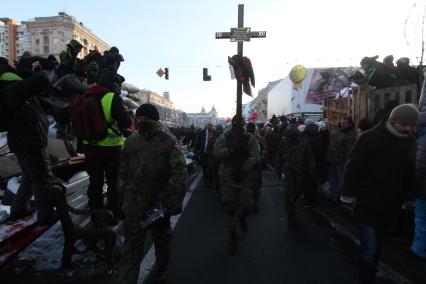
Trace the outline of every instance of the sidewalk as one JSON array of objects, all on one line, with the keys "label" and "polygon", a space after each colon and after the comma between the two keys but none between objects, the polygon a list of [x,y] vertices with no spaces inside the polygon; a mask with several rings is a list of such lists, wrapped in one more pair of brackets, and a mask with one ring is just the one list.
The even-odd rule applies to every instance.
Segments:
[{"label": "sidewalk", "polygon": [[[415,284],[416,283],[426,283],[426,260],[417,257],[409,251],[409,246],[411,245],[413,225],[412,222],[413,212],[408,211],[404,211],[403,222],[401,233],[397,236],[386,236],[383,240],[378,274],[382,277],[388,279],[393,283]],[[353,214],[352,209],[343,205],[335,206],[319,192],[318,201],[318,206],[309,213],[319,223],[328,224],[331,238],[342,248],[348,256],[352,256],[356,262],[359,245],[358,232]]]}]

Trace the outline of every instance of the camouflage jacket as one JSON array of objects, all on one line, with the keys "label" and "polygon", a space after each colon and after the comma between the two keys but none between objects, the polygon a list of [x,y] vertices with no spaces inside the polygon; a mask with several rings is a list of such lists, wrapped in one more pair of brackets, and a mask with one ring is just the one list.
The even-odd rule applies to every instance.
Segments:
[{"label": "camouflage jacket", "polygon": [[187,174],[187,169],[184,155],[177,145],[176,140],[170,133],[165,131],[159,122],[149,134],[149,136],[138,133],[131,135],[125,142],[122,154],[119,171],[118,196],[125,214],[136,214],[142,217],[151,209],[160,205],[170,210],[181,204],[186,190]]},{"label": "camouflage jacket", "polygon": [[339,130],[331,137],[327,155],[327,162],[332,164],[345,165],[350,152],[353,145],[356,139],[356,136],[352,128],[345,131]]},{"label": "camouflage jacket", "polygon": [[303,137],[299,137],[295,140],[284,137],[281,141],[277,150],[277,164],[287,176],[289,174],[296,175],[301,178],[308,176],[315,176],[315,164],[313,154],[310,146],[307,140]]},{"label": "camouflage jacket", "polygon": [[234,170],[240,170],[246,173],[252,170],[257,166],[259,162],[259,158],[260,154],[259,145],[255,137],[251,134],[247,132],[243,132],[242,136],[241,149],[240,153],[232,153],[230,150],[229,140],[234,140],[235,138],[234,133],[230,130],[219,136],[214,146],[214,153],[215,157],[224,167],[228,168],[232,168]]}]

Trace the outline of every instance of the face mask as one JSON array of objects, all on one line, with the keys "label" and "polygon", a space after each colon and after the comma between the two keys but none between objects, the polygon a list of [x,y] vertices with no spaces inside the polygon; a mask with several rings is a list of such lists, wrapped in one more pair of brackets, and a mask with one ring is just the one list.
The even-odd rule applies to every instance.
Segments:
[{"label": "face mask", "polygon": [[147,133],[151,131],[154,127],[154,125],[155,123],[151,121],[139,121],[141,122],[137,122],[137,128],[139,133]]}]

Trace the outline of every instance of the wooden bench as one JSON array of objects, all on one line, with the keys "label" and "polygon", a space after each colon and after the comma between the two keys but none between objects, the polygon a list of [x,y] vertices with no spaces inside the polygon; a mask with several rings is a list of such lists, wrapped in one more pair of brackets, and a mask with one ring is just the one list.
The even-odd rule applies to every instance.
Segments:
[{"label": "wooden bench", "polygon": [[[104,235],[107,245],[104,252],[96,253],[110,266],[112,266],[111,254],[115,241],[115,234],[122,229],[122,222],[114,226],[107,226],[100,228],[91,228],[91,217],[92,212],[88,210],[88,200],[86,192],[89,185],[89,176],[65,185],[66,191],[62,193],[63,202],[62,205],[62,214],[59,213],[61,205],[56,203],[56,209],[63,225],[65,220],[65,226],[63,226],[65,242],[62,261],[62,266],[71,266],[71,256],[76,252],[74,248],[75,241],[79,239],[89,239],[93,236]],[[55,224],[57,222],[44,226],[40,226],[36,224],[36,211],[30,215],[18,220],[0,224],[0,269],[4,267],[14,259],[18,254]],[[68,162],[68,166],[77,166],[85,161],[83,160],[74,160]],[[63,166],[56,169],[59,175],[64,175],[63,171],[67,172],[67,167]],[[106,210],[102,210],[97,213],[112,217],[112,213]],[[61,194],[57,194],[56,199],[61,199]]]}]

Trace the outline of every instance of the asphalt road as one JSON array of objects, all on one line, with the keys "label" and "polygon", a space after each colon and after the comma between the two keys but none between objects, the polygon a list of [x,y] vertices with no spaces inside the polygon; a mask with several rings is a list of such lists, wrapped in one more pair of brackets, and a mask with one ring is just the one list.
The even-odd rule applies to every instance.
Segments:
[{"label": "asphalt road", "polygon": [[[260,211],[248,217],[248,231],[246,236],[240,239],[238,253],[232,256],[227,253],[226,246],[228,239],[226,228],[227,217],[215,192],[204,187],[203,182],[193,184],[190,188],[191,194],[184,211],[174,227],[174,238],[172,242],[172,252],[167,283],[184,284],[201,283],[205,284],[232,283],[272,283],[301,284],[305,283],[338,284],[349,284],[357,282],[356,269],[354,263],[336,243],[330,235],[328,229],[315,219],[315,213],[297,209],[298,227],[287,227],[284,205],[283,188],[279,180],[272,171],[264,171],[262,192],[260,198]],[[80,283],[103,284],[116,283],[117,274],[107,275],[99,268],[99,262],[77,264],[75,271],[23,271],[2,276],[1,283]],[[150,237],[146,242],[146,255],[141,267],[141,271],[148,271],[153,262]],[[142,277],[138,282],[143,283],[147,273],[141,273]]]},{"label": "asphalt road", "polygon": [[272,171],[265,171],[263,175],[263,185],[260,200],[260,209],[258,213],[250,215],[248,219],[249,230],[246,236],[240,239],[238,253],[233,256],[228,255],[226,248],[228,234],[225,228],[227,217],[220,205],[217,194],[212,190],[204,188],[202,181],[192,197],[174,230],[173,251],[169,271],[168,283],[289,283],[340,283],[348,284],[357,282],[356,270],[353,264],[345,256],[341,254],[339,249],[308,216],[302,209],[298,209],[299,227],[288,227],[286,221],[283,198],[283,189],[279,181]]}]

